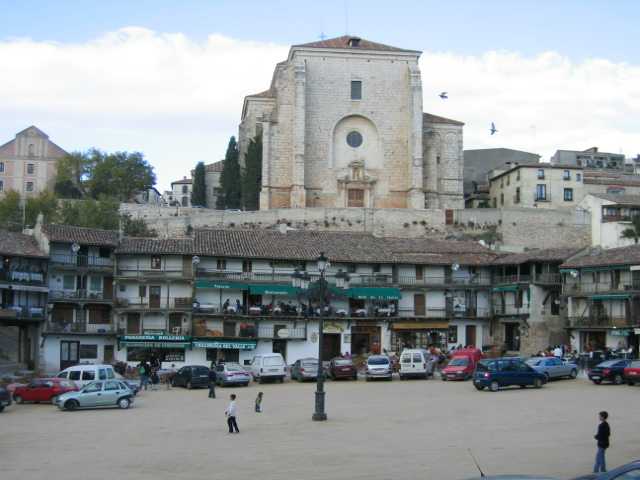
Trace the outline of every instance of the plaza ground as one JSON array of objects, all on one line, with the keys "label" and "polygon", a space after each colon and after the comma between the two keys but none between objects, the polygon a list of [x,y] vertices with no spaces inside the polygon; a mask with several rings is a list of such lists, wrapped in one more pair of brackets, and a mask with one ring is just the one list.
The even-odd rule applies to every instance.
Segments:
[{"label": "plaza ground", "polygon": [[[50,405],[14,405],[0,415],[0,462],[3,480],[24,479],[216,479],[463,479],[479,475],[467,451],[471,448],[486,474],[520,473],[541,474],[567,478],[590,471],[595,451],[594,439],[598,410],[609,410],[613,435],[608,460],[611,467],[640,457],[640,417],[637,412],[640,387],[594,385],[584,379],[554,382],[538,390],[506,390],[496,393],[478,392],[468,383],[414,380],[403,382],[327,382],[327,409],[330,421],[320,423],[311,422],[314,383],[256,385],[235,389],[217,389],[218,399],[208,399],[206,390],[175,389],[143,392],[129,411],[115,409],[63,412]],[[240,435],[228,435],[224,415],[229,393],[238,393]],[[264,414],[253,413],[253,401],[259,389],[264,392]]]}]

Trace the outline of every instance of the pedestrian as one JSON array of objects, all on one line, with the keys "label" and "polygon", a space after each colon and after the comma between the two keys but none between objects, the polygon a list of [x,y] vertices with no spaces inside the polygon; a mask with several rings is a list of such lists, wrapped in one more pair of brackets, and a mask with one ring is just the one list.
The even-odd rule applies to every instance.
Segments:
[{"label": "pedestrian", "polygon": [[156,368],[152,368],[151,377],[150,375],[151,385],[151,390],[155,391],[158,387],[160,380],[158,373],[158,371]]},{"label": "pedestrian", "polygon": [[229,430],[229,433],[234,433],[239,433],[239,431],[236,419],[237,418],[236,395],[231,393],[230,398],[230,402],[225,413],[227,417],[227,422]]},{"label": "pedestrian", "polygon": [[216,398],[215,393],[215,389],[217,377],[215,364],[212,364],[212,368],[209,371],[209,391],[208,398]]},{"label": "pedestrian", "polygon": [[556,345],[554,349],[553,350],[553,356],[561,359],[563,355],[563,351],[560,345]]},{"label": "pedestrian", "polygon": [[262,413],[262,406],[263,392],[259,392],[256,398],[255,403],[255,412],[258,413]]},{"label": "pedestrian", "polygon": [[597,442],[597,451],[593,473],[606,472],[605,450],[610,446],[609,440],[610,434],[610,428],[607,421],[608,417],[608,413],[605,411],[600,411],[599,416],[600,424],[599,422],[597,433],[594,437]]},{"label": "pedestrian", "polygon": [[140,378],[140,384],[139,389],[142,390],[142,389],[147,390],[148,383],[149,379],[144,361],[141,361],[138,365],[137,367]]}]

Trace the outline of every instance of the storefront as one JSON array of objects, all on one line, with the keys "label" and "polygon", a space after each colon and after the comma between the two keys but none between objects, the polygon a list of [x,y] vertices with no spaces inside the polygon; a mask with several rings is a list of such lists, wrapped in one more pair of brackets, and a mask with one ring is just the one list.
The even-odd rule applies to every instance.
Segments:
[{"label": "storefront", "polygon": [[377,354],[382,352],[382,347],[381,326],[376,322],[370,322],[358,321],[356,324],[351,326],[351,355],[363,355],[371,353]]},{"label": "storefront", "polygon": [[207,363],[224,361],[229,362],[245,363],[245,360],[249,360],[249,356],[245,353],[255,350],[257,345],[257,340],[249,339],[218,339],[209,337],[201,338],[194,338],[192,343],[194,350],[194,354],[199,358],[205,358]]},{"label": "storefront", "polygon": [[153,358],[158,358],[161,362],[176,363],[184,363],[187,350],[191,349],[191,337],[178,335],[148,334],[143,335],[127,335],[118,337],[118,359],[132,363],[137,363],[143,360],[149,360]]},{"label": "storefront", "polygon": [[347,292],[351,313],[357,316],[393,316],[397,314],[398,310],[398,302],[401,298],[401,292],[398,288],[382,287],[350,287]]},{"label": "storefront", "polygon": [[399,353],[406,348],[421,348],[425,349],[433,345],[442,348],[447,348],[449,332],[449,323],[445,320],[434,320],[436,321],[413,322],[397,322],[392,325],[391,340],[391,350]]}]

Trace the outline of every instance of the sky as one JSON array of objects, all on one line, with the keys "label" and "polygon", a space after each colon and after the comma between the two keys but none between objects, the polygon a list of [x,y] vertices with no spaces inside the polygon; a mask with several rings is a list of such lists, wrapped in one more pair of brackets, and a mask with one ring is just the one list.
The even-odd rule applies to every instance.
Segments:
[{"label": "sky", "polygon": [[[640,1],[509,0],[387,1],[363,0],[288,1],[140,0],[0,0],[0,144],[12,139],[15,134],[33,123],[47,133],[53,141],[68,151],[90,149],[141,151],[156,169],[159,190],[167,189],[171,181],[186,176],[198,161],[213,162],[223,158],[229,136],[236,135],[244,96],[267,89],[276,63],[285,59],[290,45],[348,33],[382,43],[423,51],[420,64],[423,78],[424,111],[463,121],[465,149],[501,147],[533,151],[547,159],[558,149],[584,149],[597,145],[602,151],[621,152],[634,157],[640,152],[640,50],[637,46],[637,20],[640,16]],[[489,136],[490,122],[495,123],[499,133]],[[448,101],[437,97],[440,91],[450,92]]]}]

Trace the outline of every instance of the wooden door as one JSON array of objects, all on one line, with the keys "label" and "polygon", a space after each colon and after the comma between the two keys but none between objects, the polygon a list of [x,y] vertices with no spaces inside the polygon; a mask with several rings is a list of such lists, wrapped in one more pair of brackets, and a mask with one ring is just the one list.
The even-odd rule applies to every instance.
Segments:
[{"label": "wooden door", "polygon": [[80,341],[60,341],[60,369],[63,370],[71,366],[79,364],[79,351]]},{"label": "wooden door", "polygon": [[414,294],[414,315],[417,316],[425,316],[426,312],[425,295],[423,294]]},{"label": "wooden door", "polygon": [[149,289],[149,307],[152,308],[160,308],[161,298],[161,287],[159,286],[150,286]]},{"label": "wooden door", "polygon": [[466,346],[476,347],[476,326],[474,325],[467,325],[465,329],[465,340]]},{"label": "wooden door", "polygon": [[109,300],[113,298],[113,277],[104,277],[103,286],[103,297],[105,300]]},{"label": "wooden door", "polygon": [[358,189],[348,189],[348,202],[347,207],[364,207],[364,190]]},{"label": "wooden door", "polygon": [[114,346],[112,345],[105,345],[104,348],[104,363],[107,364],[111,364],[114,360]]}]

